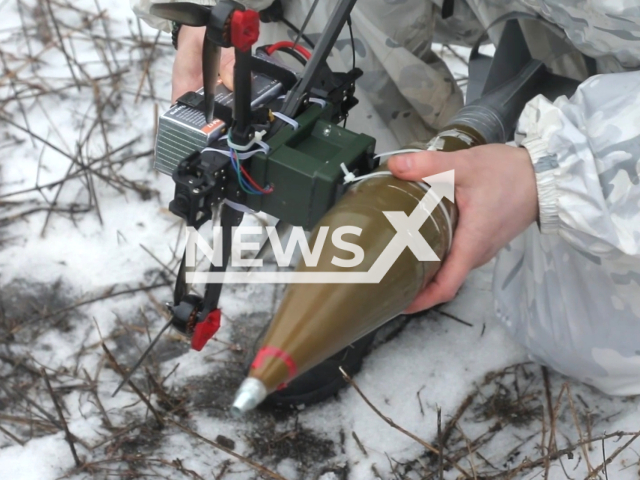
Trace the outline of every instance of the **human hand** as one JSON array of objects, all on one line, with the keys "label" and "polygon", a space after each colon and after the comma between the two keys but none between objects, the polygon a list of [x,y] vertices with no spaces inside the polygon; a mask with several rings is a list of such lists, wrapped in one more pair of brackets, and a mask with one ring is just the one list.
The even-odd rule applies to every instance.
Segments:
[{"label": "human hand", "polygon": [[[190,91],[196,91],[203,86],[202,65],[202,55],[205,27],[197,27],[181,26],[177,43],[178,47],[173,66],[172,77],[172,104],[184,94]],[[233,49],[222,49],[220,64],[220,76],[224,85],[229,89],[233,89],[233,69],[235,58]]]},{"label": "human hand", "polygon": [[450,252],[436,276],[416,298],[405,312],[412,313],[424,310],[453,299],[470,271],[487,263],[509,242],[530,226],[538,218],[538,204],[536,178],[527,149],[497,144],[492,144],[451,153],[431,151],[402,155],[391,158],[388,163],[391,172],[397,177],[405,180],[420,181],[425,177],[451,170],[455,170],[455,203],[460,213]]},{"label": "human hand", "polygon": [[221,79],[224,86],[230,90],[233,90],[233,83],[235,60],[235,50],[232,48],[223,48],[221,52],[220,63],[220,67],[219,74]]}]

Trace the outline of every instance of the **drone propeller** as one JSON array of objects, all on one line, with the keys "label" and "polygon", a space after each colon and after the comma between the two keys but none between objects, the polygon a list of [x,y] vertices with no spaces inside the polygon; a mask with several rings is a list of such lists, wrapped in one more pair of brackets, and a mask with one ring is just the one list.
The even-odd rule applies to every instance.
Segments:
[{"label": "drone propeller", "polygon": [[131,378],[135,372],[140,366],[152,350],[163,334],[171,325],[173,321],[173,318],[167,322],[158,334],[153,340],[149,346],[144,352],[134,366],[132,367],[113,393],[111,397],[115,397],[120,390]]},{"label": "drone propeller", "polygon": [[178,305],[183,298],[188,294],[189,287],[186,282],[186,273],[187,269],[186,264],[186,255],[184,255],[181,262],[177,275],[177,279],[174,290],[173,299],[173,306]]},{"label": "drone propeller", "polygon": [[203,80],[205,103],[205,111],[206,121],[209,123],[213,121],[214,116],[215,94],[215,90],[218,80],[221,51],[219,47],[205,38],[203,46],[203,54],[202,58],[203,70]]},{"label": "drone propeller", "polygon": [[[150,12],[159,17],[182,24],[195,27],[201,27],[210,25],[212,8],[193,3],[179,2],[177,3],[158,3],[151,6]],[[208,28],[203,43],[202,63],[205,105],[205,116],[208,123],[212,122],[214,118],[215,89],[218,78],[220,58],[220,47],[210,39]]]},{"label": "drone propeller", "polygon": [[209,21],[211,9],[209,7],[197,4],[184,2],[177,2],[175,3],[156,3],[151,6],[150,13],[155,16],[181,24],[196,27],[206,26]]},{"label": "drone propeller", "polygon": [[130,380],[133,375],[142,364],[146,358],[151,352],[166,330],[176,321],[175,308],[184,300],[188,293],[190,287],[186,282],[186,274],[187,270],[186,261],[186,254],[182,260],[179,269],[173,297],[174,302],[171,308],[172,312],[172,317],[163,327],[140,357],[136,363],[125,376],[112,395],[114,398],[124,385]]}]

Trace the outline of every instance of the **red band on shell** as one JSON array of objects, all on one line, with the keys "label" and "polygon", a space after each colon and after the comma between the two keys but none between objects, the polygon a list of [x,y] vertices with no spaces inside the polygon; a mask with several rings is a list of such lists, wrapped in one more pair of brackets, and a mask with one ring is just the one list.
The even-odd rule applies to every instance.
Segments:
[{"label": "red band on shell", "polygon": [[289,354],[278,348],[269,346],[266,346],[259,350],[251,366],[252,369],[258,369],[268,357],[274,357],[283,361],[287,366],[289,375],[289,379],[293,378],[297,373],[297,367],[295,362]]}]

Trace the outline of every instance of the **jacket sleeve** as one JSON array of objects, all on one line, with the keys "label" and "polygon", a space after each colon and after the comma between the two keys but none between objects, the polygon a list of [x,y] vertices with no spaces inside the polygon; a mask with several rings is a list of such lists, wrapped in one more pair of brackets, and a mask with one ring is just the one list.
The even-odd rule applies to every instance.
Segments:
[{"label": "jacket sleeve", "polygon": [[611,258],[623,254],[640,258],[640,187],[638,174],[640,169],[640,71],[593,76],[583,83],[570,100],[562,96],[553,103],[540,95],[528,103],[520,118],[515,141],[527,149],[533,162],[537,182],[540,214],[540,229],[543,234],[558,234],[580,251]]},{"label": "jacket sleeve", "polygon": [[[151,27],[167,32],[171,32],[171,22],[152,15],[150,12],[151,5],[154,3],[168,3],[184,0],[130,0],[131,8],[136,15]],[[273,3],[273,0],[236,0],[240,3],[249,8],[259,11],[265,9]],[[188,0],[189,2],[204,5],[214,5],[217,0]]]}]

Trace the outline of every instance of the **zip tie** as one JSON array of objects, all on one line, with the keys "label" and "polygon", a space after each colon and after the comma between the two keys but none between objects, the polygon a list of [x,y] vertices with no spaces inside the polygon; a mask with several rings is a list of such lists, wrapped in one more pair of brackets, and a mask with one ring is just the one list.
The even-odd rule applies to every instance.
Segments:
[{"label": "zip tie", "polygon": [[[262,153],[269,154],[271,147],[265,142],[261,140],[255,140],[255,144],[259,145],[262,148],[251,151],[246,153],[252,154],[250,155],[243,154],[241,157],[236,151],[238,159],[244,160],[252,156],[256,153]],[[226,153],[209,147],[207,147],[211,150],[205,149],[202,151],[216,151],[222,153]],[[229,135],[225,135],[221,137],[218,139],[221,141],[228,139]],[[261,135],[260,138],[261,138],[265,135]]]},{"label": "zip tie", "polygon": [[458,131],[454,129],[450,129],[443,132],[434,137],[427,143],[427,147],[426,151],[440,151],[444,148],[445,144],[445,137],[451,137],[456,138],[467,144],[469,146],[471,146],[473,142],[472,138],[463,132]]},{"label": "zip tie", "polygon": [[226,204],[227,205],[231,208],[237,211],[244,213],[251,214],[255,214],[256,212],[248,207],[239,203],[229,200],[225,198],[222,203]]},{"label": "zip tie", "polygon": [[[258,153],[263,153],[267,154],[270,152],[266,149],[261,148],[259,149],[253,150],[249,152],[245,152],[241,153],[236,152],[236,157],[240,160],[245,160],[250,158],[254,155]],[[218,149],[210,147],[205,148],[201,152],[214,152],[223,154],[231,159],[231,153],[230,151]]]},{"label": "zip tie", "polygon": [[272,112],[273,115],[277,118],[287,123],[292,126],[295,131],[299,128],[299,123],[293,119],[279,112]]},{"label": "zip tie", "polygon": [[360,182],[360,181],[372,178],[380,177],[393,176],[393,174],[389,171],[383,171],[379,172],[375,172],[368,174],[356,177],[353,173],[349,172],[349,175],[345,175],[345,179],[344,183],[346,184]]},{"label": "zip tie", "polygon": [[[310,103],[315,103],[319,105],[323,108],[325,108],[327,104],[328,103],[324,100],[319,98],[309,98],[308,101]],[[278,100],[282,100],[286,98],[286,95],[282,95],[276,98]]]},{"label": "zip tie", "polygon": [[309,98],[308,102],[313,103],[320,105],[323,108],[325,108],[327,104],[328,103],[324,100],[319,98]]},{"label": "zip tie", "polygon": [[340,166],[345,175],[344,178],[344,184],[355,183],[366,179],[378,177],[389,176],[393,176],[393,174],[389,171],[374,172],[372,173],[356,177],[354,173],[349,171],[344,163],[340,164]]},{"label": "zip tie", "polygon": [[387,152],[382,153],[375,156],[374,155],[374,160],[380,158],[393,156],[398,154],[411,153],[419,153],[425,150],[417,149],[401,149],[403,150],[398,150]]},{"label": "zip tie", "polygon": [[344,174],[344,183],[346,184],[354,182],[359,177],[356,177],[354,173],[349,171],[346,166],[345,163],[341,163],[340,166]]},{"label": "zip tie", "polygon": [[[259,149],[255,150],[256,153],[261,152],[268,154],[270,152],[271,148],[267,143],[261,140],[256,140],[254,143],[260,146],[262,150]],[[218,139],[221,141],[228,139],[228,135],[225,135],[221,137]]]},{"label": "zip tie", "polygon": [[428,147],[426,151],[440,151],[444,148],[445,144],[445,140],[439,136],[438,136],[434,138],[429,142]]},{"label": "zip tie", "polygon": [[[380,177],[393,176],[392,172],[386,171],[375,172],[365,175],[356,177],[354,173],[349,171],[343,162],[340,166],[345,175],[344,180],[344,184],[355,183],[371,178]],[[438,201],[438,206],[446,220],[449,232],[448,239],[449,240],[447,253],[450,251],[453,238],[453,223],[450,215],[448,211],[441,201]],[[427,194],[433,197],[435,194],[429,185],[424,182],[412,182],[427,192]],[[391,152],[381,154],[376,157],[394,155],[400,153],[414,153],[424,151],[422,150],[413,150],[410,149]]]},{"label": "zip tie", "polygon": [[270,146],[267,143],[260,140],[261,141],[256,141],[256,145],[257,144],[263,149],[265,154],[268,154],[270,150]]},{"label": "zip tie", "polygon": [[353,183],[372,178],[380,177],[393,176],[393,174],[389,171],[382,171],[380,172],[375,172],[365,175],[357,177],[355,177],[352,181],[348,182],[347,182],[345,178],[345,183]]},{"label": "zip tie", "polygon": [[459,139],[464,142],[468,145],[472,145],[473,141],[472,137],[471,137],[465,133],[455,129],[450,129],[438,134],[438,138],[443,137],[453,137]]},{"label": "zip tie", "polygon": [[250,142],[246,145],[238,145],[232,142],[230,135],[226,135],[227,145],[232,149],[241,152],[246,152],[252,148],[254,144],[261,141],[264,135],[266,135],[266,131],[261,131],[259,132],[255,132],[253,137]]}]

